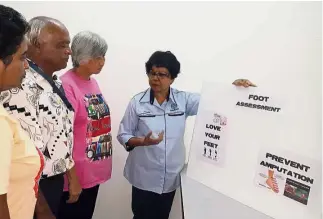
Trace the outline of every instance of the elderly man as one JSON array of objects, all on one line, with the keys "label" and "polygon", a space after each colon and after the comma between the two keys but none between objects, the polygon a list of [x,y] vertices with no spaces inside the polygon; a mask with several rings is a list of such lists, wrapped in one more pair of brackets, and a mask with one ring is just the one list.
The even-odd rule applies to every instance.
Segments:
[{"label": "elderly man", "polygon": [[72,132],[73,124],[73,108],[66,98],[63,90],[57,78],[53,77],[54,72],[58,71],[66,67],[71,51],[69,47],[70,41],[69,32],[63,24],[55,19],[47,17],[35,17],[29,21],[31,28],[27,34],[28,42],[29,42],[27,55],[30,68],[26,72],[26,77],[19,88],[10,91],[2,100],[3,104],[7,111],[18,119],[22,128],[26,131],[35,144],[42,152],[45,158],[45,167],[39,185],[40,186],[39,197],[36,204],[35,216],[39,219],[44,218],[52,214],[57,216],[57,214],[63,192],[64,180],[64,174],[66,173],[69,183],[69,198],[68,202],[76,202],[82,190],[77,178],[74,167],[74,162],[72,158],[73,140]]}]

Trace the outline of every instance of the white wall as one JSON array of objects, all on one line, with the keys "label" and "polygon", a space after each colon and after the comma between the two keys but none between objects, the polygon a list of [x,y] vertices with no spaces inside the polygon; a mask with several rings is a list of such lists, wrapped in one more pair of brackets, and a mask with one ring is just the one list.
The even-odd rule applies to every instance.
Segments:
[{"label": "white wall", "polygon": [[[293,2],[277,3],[253,2],[245,3],[241,2],[173,3],[143,2],[139,3],[111,2],[92,3],[78,2],[73,3],[55,2],[1,2],[6,5],[11,6],[23,13],[28,19],[38,15],[44,15],[56,18],[66,24],[72,36],[83,30],[90,30],[98,33],[105,37],[109,45],[106,65],[98,78],[104,94],[109,102],[113,116],[112,121],[113,134],[116,135],[119,123],[129,100],[133,95],[147,87],[147,80],[145,74],[144,63],[155,50],[170,50],[176,54],[182,65],[182,73],[177,80],[174,86],[180,89],[199,91],[202,81],[213,80],[230,83],[236,78],[245,77],[250,79],[259,85],[285,86],[292,91],[302,89],[304,95],[308,95],[310,103],[321,100],[321,7],[320,2],[311,3]],[[130,187],[122,175],[122,171],[127,154],[115,139],[114,145],[113,178],[101,187],[94,219],[131,219],[130,198]],[[172,214],[172,219],[180,219],[180,204],[177,196]],[[188,124],[188,132],[185,139],[189,144],[194,119],[189,119]],[[322,130],[312,130],[320,134]],[[322,110],[318,106],[317,113]],[[308,77],[314,73],[315,77]]]}]

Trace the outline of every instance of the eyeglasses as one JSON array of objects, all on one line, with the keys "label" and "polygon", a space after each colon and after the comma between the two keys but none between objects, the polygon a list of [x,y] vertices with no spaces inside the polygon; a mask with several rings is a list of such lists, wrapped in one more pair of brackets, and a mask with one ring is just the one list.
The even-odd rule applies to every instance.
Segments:
[{"label": "eyeglasses", "polygon": [[162,79],[170,77],[169,76],[169,74],[168,73],[154,72],[149,72],[148,75],[149,78],[154,78],[152,77],[157,76],[158,79]]}]

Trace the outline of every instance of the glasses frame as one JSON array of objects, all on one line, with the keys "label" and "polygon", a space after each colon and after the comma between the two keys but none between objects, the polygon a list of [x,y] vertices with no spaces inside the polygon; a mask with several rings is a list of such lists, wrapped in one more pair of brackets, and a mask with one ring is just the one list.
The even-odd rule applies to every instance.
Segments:
[{"label": "glasses frame", "polygon": [[151,79],[155,76],[159,79],[163,79],[170,78],[170,74],[169,73],[157,72],[156,72],[151,71],[147,74],[150,79]]}]

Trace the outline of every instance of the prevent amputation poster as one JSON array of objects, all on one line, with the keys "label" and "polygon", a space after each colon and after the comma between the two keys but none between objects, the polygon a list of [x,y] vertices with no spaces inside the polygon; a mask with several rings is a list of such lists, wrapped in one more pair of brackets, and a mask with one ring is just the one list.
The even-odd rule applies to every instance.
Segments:
[{"label": "prevent amputation poster", "polygon": [[[314,119],[307,116],[313,115],[312,107],[301,107],[300,103],[307,102],[300,96],[295,96],[287,90],[267,87],[245,88],[237,87],[231,84],[205,83],[202,90],[199,108],[195,123],[188,162],[187,175],[191,178],[245,205],[276,219],[320,219],[322,202],[320,154],[322,150],[319,137],[314,130],[320,130],[320,124]],[[314,122],[309,123],[309,119]]]},{"label": "prevent amputation poster", "polygon": [[273,193],[287,198],[291,201],[295,201],[304,205],[308,205],[309,202],[316,202],[315,198],[311,196],[311,188],[314,186],[318,187],[321,181],[317,171],[320,167],[319,163],[306,157],[297,155],[291,152],[287,152],[282,150],[268,148],[260,150],[255,181],[256,185]]}]

